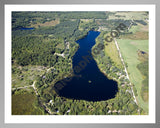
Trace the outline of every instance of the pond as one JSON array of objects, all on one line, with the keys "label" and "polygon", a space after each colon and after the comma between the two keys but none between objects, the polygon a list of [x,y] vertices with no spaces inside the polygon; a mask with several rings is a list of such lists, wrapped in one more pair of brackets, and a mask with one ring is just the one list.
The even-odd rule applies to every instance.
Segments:
[{"label": "pond", "polygon": [[35,28],[22,28],[24,27],[20,28],[20,30],[33,30]]},{"label": "pond", "polygon": [[72,61],[74,73],[74,77],[69,77],[59,81],[55,84],[54,89],[58,94],[59,96],[68,98],[73,99],[83,100],[92,101],[98,101],[107,100],[115,97],[115,96],[118,91],[118,86],[116,81],[110,80],[100,71],[95,60],[94,59],[91,53],[91,48],[95,45],[95,41],[96,37],[100,34],[100,32],[94,31],[89,31],[87,36],[81,39],[76,41],[79,45],[80,47],[77,51],[73,57]]}]

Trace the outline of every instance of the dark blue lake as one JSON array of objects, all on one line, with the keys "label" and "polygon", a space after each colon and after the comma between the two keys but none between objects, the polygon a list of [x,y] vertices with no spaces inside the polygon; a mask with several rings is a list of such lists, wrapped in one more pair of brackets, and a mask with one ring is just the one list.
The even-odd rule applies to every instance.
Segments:
[{"label": "dark blue lake", "polygon": [[76,74],[72,77],[66,78],[57,82],[54,87],[55,90],[58,94],[60,96],[73,99],[78,99],[90,101],[98,101],[107,100],[115,97],[116,94],[118,90],[118,86],[116,81],[110,80],[101,72],[97,66],[97,64],[93,58],[91,54],[91,48],[95,45],[95,41],[96,37],[100,34],[100,32],[94,31],[89,31],[87,36],[85,38],[75,41],[79,44],[80,48],[77,51],[73,57],[73,66],[74,74]]},{"label": "dark blue lake", "polygon": [[20,30],[33,30],[35,28],[20,28]]}]

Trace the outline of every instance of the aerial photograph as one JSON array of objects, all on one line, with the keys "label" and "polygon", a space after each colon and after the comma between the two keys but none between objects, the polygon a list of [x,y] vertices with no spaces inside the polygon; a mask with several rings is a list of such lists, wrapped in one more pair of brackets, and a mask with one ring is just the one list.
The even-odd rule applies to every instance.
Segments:
[{"label": "aerial photograph", "polygon": [[12,65],[11,70],[11,114],[14,115],[149,115],[149,11],[12,11],[12,20],[11,65]]}]

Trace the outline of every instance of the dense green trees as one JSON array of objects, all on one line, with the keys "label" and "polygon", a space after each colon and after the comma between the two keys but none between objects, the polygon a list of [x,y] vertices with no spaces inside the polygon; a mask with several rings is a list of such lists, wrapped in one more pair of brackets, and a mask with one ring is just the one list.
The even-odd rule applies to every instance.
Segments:
[{"label": "dense green trees", "polygon": [[[12,42],[12,58],[14,61],[15,62],[20,65],[25,66],[30,64],[31,65],[36,65],[53,66],[55,62],[55,60],[56,60],[54,55],[53,54],[55,51],[55,46],[54,42],[56,41],[48,40],[44,39],[43,37],[26,36],[24,37],[13,37]],[[52,64],[50,63],[48,62],[52,62]],[[45,40],[47,41],[44,41]]]}]

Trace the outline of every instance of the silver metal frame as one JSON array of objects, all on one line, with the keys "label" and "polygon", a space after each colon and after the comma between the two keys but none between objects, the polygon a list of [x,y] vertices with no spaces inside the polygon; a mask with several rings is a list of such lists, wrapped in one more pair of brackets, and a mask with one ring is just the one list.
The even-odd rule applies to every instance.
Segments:
[{"label": "silver metal frame", "polygon": [[[0,59],[1,57],[0,66],[0,92],[0,102],[1,100],[0,107],[0,127],[3,128],[14,128],[31,127],[29,128],[36,127],[40,128],[45,127],[56,127],[63,128],[61,127],[76,128],[84,127],[87,128],[95,128],[99,127],[104,128],[108,127],[111,128],[121,128],[119,127],[126,128],[136,128],[134,127],[141,128],[159,128],[160,126],[160,110],[159,112],[160,106],[160,100],[157,98],[160,97],[160,93],[157,91],[160,91],[160,85],[159,87],[160,81],[160,79],[158,79],[160,75],[160,58],[157,56],[160,54],[160,50],[158,48],[160,47],[160,43],[158,41],[160,37],[159,35],[158,37],[158,32],[160,32],[160,17],[157,16],[159,16],[160,8],[160,1],[158,0],[136,0],[132,1],[114,0],[94,0],[90,1],[82,0],[51,0],[53,1],[47,0],[37,0],[39,1],[33,0],[0,0]],[[4,121],[4,95],[4,66],[5,68],[4,59],[4,5],[7,4],[73,4],[74,7],[74,4],[155,4],[156,6],[156,53],[156,123],[154,124],[5,124]]]}]

